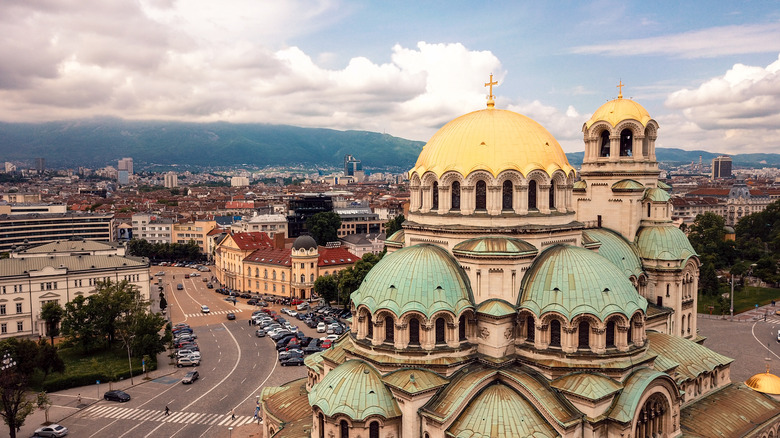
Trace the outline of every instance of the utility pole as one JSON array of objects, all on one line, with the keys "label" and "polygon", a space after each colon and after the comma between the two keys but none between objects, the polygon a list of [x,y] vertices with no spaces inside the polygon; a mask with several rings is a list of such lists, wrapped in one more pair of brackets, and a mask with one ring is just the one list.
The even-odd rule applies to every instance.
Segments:
[{"label": "utility pole", "polygon": [[734,290],[734,274],[731,274],[731,282],[730,303],[730,320],[733,321],[734,306],[733,302]]}]

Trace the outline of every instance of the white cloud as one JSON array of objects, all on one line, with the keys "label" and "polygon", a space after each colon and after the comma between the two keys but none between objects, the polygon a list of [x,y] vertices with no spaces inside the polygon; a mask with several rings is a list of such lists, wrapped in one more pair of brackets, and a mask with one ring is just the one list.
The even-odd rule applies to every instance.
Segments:
[{"label": "white cloud", "polygon": [[709,28],[670,35],[616,41],[605,44],[598,44],[574,47],[570,52],[578,54],[600,54],[610,56],[622,56],[665,55],[683,58],[704,58],[738,54],[774,52],[780,50],[780,22],[764,24],[736,25]]},{"label": "white cloud", "polygon": [[[719,152],[780,152],[780,69],[780,56],[779,59],[766,67],[751,66],[736,64],[722,76],[710,79],[695,89],[684,89],[671,93],[664,104],[668,107],[680,111],[681,118],[672,121],[674,127],[678,127],[681,135],[696,143],[710,142],[730,150],[719,150]],[[695,134],[691,139],[690,132]]]}]

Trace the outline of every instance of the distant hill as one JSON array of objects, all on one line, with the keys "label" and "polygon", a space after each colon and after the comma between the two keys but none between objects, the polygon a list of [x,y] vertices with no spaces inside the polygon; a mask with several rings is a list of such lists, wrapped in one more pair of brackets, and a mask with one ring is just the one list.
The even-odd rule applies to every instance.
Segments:
[{"label": "distant hill", "polygon": [[[99,167],[114,165],[119,158],[132,156],[136,168],[177,165],[195,167],[253,165],[257,167],[301,164],[306,165],[341,166],[345,154],[355,155],[367,168],[396,168],[406,171],[413,166],[424,143],[367,131],[341,131],[280,125],[217,123],[192,123],[157,121],[130,121],[112,118],[96,118],[84,120],[36,123],[0,123],[0,161],[22,161],[31,166],[34,158],[43,157],[51,168]],[[699,154],[706,164],[719,154],[710,152],[658,148],[657,153],[658,160],[667,164],[683,164],[699,161]],[[780,166],[780,154],[741,154],[732,156],[735,165],[749,167]],[[582,164],[583,152],[567,153],[570,163],[577,168]]]},{"label": "distant hill", "polygon": [[188,123],[153,121],[130,121],[108,118],[64,122],[49,122],[36,124],[0,123],[0,161],[23,161],[31,163],[35,157],[46,158],[47,167],[60,168],[81,166],[90,167],[116,166],[116,160],[123,157],[132,157],[136,168],[154,165],[228,166],[244,164],[263,166],[274,165],[319,164],[340,167],[346,154],[353,154],[367,167],[396,167],[409,168],[415,161],[424,143],[372,132],[305,128],[279,125],[216,123]]}]

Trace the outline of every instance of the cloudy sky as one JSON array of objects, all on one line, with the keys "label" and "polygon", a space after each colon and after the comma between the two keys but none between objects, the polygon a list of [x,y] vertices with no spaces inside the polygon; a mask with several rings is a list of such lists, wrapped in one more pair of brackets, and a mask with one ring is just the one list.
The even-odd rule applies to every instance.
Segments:
[{"label": "cloudy sky", "polygon": [[484,108],[488,77],[492,72],[500,84],[494,88],[497,107],[517,111],[538,121],[556,136],[566,151],[582,151],[581,128],[592,112],[616,95],[619,80],[626,84],[623,94],[641,103],[660,124],[658,146],[732,153],[780,151],[780,4],[773,1],[605,1],[498,1],[184,0],[1,0],[0,5],[0,121],[23,122],[106,116],[156,120],[255,122],[329,128],[369,130],[424,141],[452,117]]}]

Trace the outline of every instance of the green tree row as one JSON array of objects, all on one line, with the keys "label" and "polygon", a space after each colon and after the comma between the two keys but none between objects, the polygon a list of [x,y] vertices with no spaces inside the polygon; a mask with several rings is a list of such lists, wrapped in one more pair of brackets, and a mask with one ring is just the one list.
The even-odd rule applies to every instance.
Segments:
[{"label": "green tree row", "polygon": [[202,259],[199,246],[192,240],[186,244],[170,243],[151,243],[143,239],[133,239],[128,242],[127,248],[128,254],[132,256],[145,257],[155,261],[189,260],[194,261]]}]

